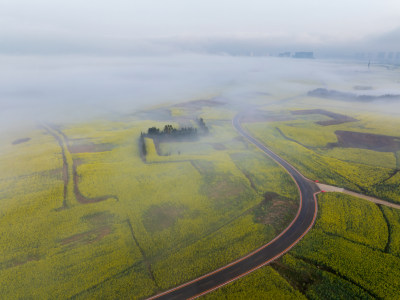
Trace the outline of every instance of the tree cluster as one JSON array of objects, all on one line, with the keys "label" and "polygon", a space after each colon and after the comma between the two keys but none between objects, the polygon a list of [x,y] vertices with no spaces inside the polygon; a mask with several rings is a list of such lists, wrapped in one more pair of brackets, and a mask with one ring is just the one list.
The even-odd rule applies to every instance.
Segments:
[{"label": "tree cluster", "polygon": [[192,127],[185,127],[178,129],[169,124],[165,125],[162,130],[156,127],[148,128],[147,133],[141,133],[141,137],[147,137],[152,138],[159,141],[179,140],[186,139],[192,139],[197,137],[199,133],[204,134],[208,134],[209,130],[204,121],[202,117],[196,120],[197,124],[198,124],[198,128]]},{"label": "tree cluster", "polygon": [[199,129],[204,133],[208,133],[209,131],[209,130],[204,121],[203,118],[199,118],[198,120],[197,118],[197,122],[199,126]]},{"label": "tree cluster", "polygon": [[191,127],[184,127],[180,129],[175,128],[171,125],[165,125],[163,130],[158,129],[160,128],[153,127],[149,128],[146,134],[141,134],[147,137],[159,139],[171,139],[176,138],[195,137],[197,134],[197,128]]},{"label": "tree cluster", "polygon": [[199,134],[203,135],[208,134],[209,130],[202,118],[196,119],[199,128],[191,127],[185,127],[178,129],[169,124],[165,125],[162,130],[156,127],[152,127],[148,128],[147,133],[142,132],[139,139],[139,144],[140,152],[142,159],[145,159],[147,152],[144,140],[145,137],[153,139],[156,149],[159,154],[159,143],[163,142],[190,141],[197,139]]}]

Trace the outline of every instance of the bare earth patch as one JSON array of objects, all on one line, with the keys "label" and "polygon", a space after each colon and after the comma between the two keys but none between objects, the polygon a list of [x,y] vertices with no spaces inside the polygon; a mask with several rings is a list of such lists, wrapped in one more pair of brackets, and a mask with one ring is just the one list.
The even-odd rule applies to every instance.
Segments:
[{"label": "bare earth patch", "polygon": [[70,153],[85,153],[102,152],[109,151],[113,149],[113,145],[111,144],[106,143],[102,144],[97,144],[89,142],[75,141],[68,140],[68,149]]},{"label": "bare earth patch", "polygon": [[87,222],[92,229],[87,231],[70,236],[61,240],[60,244],[69,248],[73,248],[81,245],[90,244],[99,241],[106,236],[112,233],[112,228],[111,224],[113,221],[114,215],[107,211],[103,211],[86,215],[81,218],[83,222]]},{"label": "bare earth patch", "polygon": [[182,207],[167,203],[163,203],[163,204],[151,206],[143,215],[142,218],[143,224],[147,231],[152,233],[154,232],[161,231],[165,229],[169,228],[174,225],[177,220],[182,216],[185,209]]},{"label": "bare earth patch", "polygon": [[39,261],[40,259],[39,255],[31,254],[26,257],[22,258],[15,258],[8,261],[4,262],[0,264],[0,270],[3,269],[14,268],[12,267],[20,266],[32,261]]},{"label": "bare earth patch", "polygon": [[292,111],[291,113],[295,115],[300,115],[317,114],[324,115],[328,117],[332,118],[332,120],[320,121],[314,123],[324,126],[335,125],[350,122],[354,122],[358,121],[357,119],[344,115],[320,109],[311,109],[309,110],[300,110]]},{"label": "bare earth patch", "polygon": [[90,244],[98,241],[105,237],[105,236],[111,234],[112,230],[111,226],[102,226],[82,233],[76,234],[62,240],[61,241],[61,245],[67,245],[70,247],[75,247],[79,245]]},{"label": "bare earth patch", "polygon": [[226,149],[225,145],[224,145],[220,143],[213,143],[211,144],[214,149],[219,151],[223,150],[227,150]]},{"label": "bare earth patch", "polygon": [[212,162],[200,160],[194,160],[192,161],[191,162],[192,166],[202,175],[204,175],[210,172],[214,172],[215,168],[214,164]]},{"label": "bare earth patch", "polygon": [[98,212],[91,214],[85,215],[82,219],[90,224],[95,227],[97,227],[109,224],[111,223],[114,217],[114,215],[107,211],[102,211],[104,212]]},{"label": "bare earth patch", "polygon": [[331,143],[326,146],[331,148],[335,147],[354,148],[367,149],[382,152],[395,152],[400,150],[400,138],[398,137],[382,135],[349,131],[336,130],[335,133],[337,137],[338,141],[337,143]]},{"label": "bare earth patch", "polygon": [[204,190],[206,195],[211,199],[216,201],[216,203],[221,203],[222,205],[227,204],[226,201],[230,198],[235,197],[239,197],[245,190],[244,184],[239,182],[233,181],[228,178],[222,178],[224,177],[213,180],[207,184]]},{"label": "bare earth patch", "polygon": [[293,118],[287,115],[283,115],[275,114],[263,111],[254,110],[252,111],[246,112],[246,114],[242,116],[241,122],[248,123],[265,122],[269,122],[288,121],[293,120]]},{"label": "bare earth patch", "polygon": [[32,139],[28,137],[26,138],[21,138],[13,141],[12,144],[13,145],[15,145],[27,142],[31,140]]},{"label": "bare earth patch", "polygon": [[277,232],[283,229],[287,226],[289,221],[292,220],[297,210],[297,205],[291,201],[275,193],[271,192],[267,192],[264,196],[264,200],[254,209],[254,215],[255,221],[260,223],[273,225]]}]

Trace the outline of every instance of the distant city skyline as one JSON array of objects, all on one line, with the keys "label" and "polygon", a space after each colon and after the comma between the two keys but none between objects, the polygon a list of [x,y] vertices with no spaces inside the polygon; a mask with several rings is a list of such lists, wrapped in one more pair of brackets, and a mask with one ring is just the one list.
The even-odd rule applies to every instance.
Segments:
[{"label": "distant city skyline", "polygon": [[71,48],[74,52],[87,51],[103,51],[117,52],[125,47],[138,51],[149,48],[148,42],[159,41],[168,50],[171,45],[208,43],[216,41],[242,41],[246,43],[262,40],[270,46],[284,45],[306,45],[314,49],[287,49],[293,51],[308,51],[327,46],[344,46],[354,43],[364,43],[371,40],[380,40],[384,44],[392,44],[385,51],[399,51],[398,33],[391,37],[391,32],[400,33],[400,2],[396,0],[355,0],[351,1],[305,0],[301,1],[287,0],[278,3],[258,0],[218,1],[205,0],[201,1],[167,0],[162,1],[146,0],[130,1],[126,0],[108,1],[104,0],[92,1],[62,0],[58,1],[42,0],[33,1],[23,0],[3,0],[0,4],[0,52],[13,53],[25,52],[46,53],[68,52]]}]

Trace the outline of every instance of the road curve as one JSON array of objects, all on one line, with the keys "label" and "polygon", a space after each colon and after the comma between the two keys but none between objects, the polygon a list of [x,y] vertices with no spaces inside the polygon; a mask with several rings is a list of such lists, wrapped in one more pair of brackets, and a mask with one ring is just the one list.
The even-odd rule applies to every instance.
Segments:
[{"label": "road curve", "polygon": [[273,159],[285,169],[293,179],[299,188],[300,202],[299,209],[295,218],[289,226],[280,234],[270,242],[247,255],[223,267],[191,281],[154,296],[148,299],[190,299],[198,297],[218,288],[247,274],[265,265],[278,258],[288,251],[307,233],[314,223],[317,215],[317,205],[316,194],[320,191],[316,184],[306,178],[301,174],[290,164],[267,148],[246,132],[240,125],[242,114],[237,114],[233,120],[233,125],[238,132],[262,151]]}]

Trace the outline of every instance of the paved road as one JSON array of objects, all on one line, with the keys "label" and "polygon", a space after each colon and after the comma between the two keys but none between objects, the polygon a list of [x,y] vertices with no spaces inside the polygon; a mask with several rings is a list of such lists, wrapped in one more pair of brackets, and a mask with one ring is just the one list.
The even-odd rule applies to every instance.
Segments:
[{"label": "paved road", "polygon": [[298,186],[300,197],[300,206],[297,215],[290,225],[278,236],[275,239],[246,256],[223,267],[189,282],[155,296],[149,299],[186,299],[198,297],[220,287],[253,271],[267,264],[281,256],[292,248],[308,231],[314,223],[317,213],[317,204],[315,194],[320,191],[316,184],[307,179],[288,163],[263,145],[247,133],[240,125],[241,113],[233,119],[233,125],[239,133],[287,170]]}]

